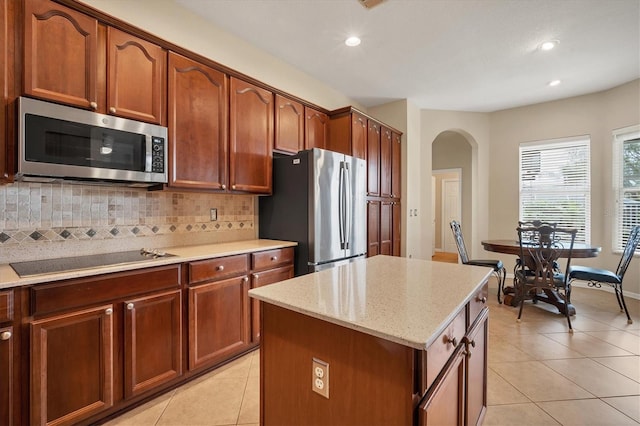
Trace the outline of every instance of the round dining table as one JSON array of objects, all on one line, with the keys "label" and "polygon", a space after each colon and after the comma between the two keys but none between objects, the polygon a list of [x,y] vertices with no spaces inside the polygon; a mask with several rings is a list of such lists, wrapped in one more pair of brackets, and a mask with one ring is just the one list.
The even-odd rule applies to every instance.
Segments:
[{"label": "round dining table", "polygon": [[[497,240],[483,240],[481,243],[485,250],[493,252],[520,256],[520,244],[518,240],[512,239],[499,239]],[[545,289],[544,294],[537,295],[536,299],[556,306],[561,313],[564,313],[567,308],[570,315],[575,315],[575,308],[571,303],[569,298],[566,304],[562,298],[553,289]],[[589,258],[596,257],[601,251],[601,247],[582,243],[574,243],[572,254],[572,259],[581,258]],[[505,295],[503,303],[513,306],[519,306],[521,299],[517,291],[511,285],[502,289]],[[569,250],[561,250],[560,257],[567,257]]]}]

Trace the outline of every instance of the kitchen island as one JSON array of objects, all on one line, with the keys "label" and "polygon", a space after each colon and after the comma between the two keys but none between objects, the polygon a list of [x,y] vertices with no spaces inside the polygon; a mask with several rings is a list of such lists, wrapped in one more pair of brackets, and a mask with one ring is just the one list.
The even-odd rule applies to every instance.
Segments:
[{"label": "kitchen island", "polygon": [[481,424],[486,408],[487,334],[487,281],[492,269],[386,256],[376,256],[346,265],[251,290],[250,296],[261,300],[261,425],[354,424],[379,425],[436,424]]}]

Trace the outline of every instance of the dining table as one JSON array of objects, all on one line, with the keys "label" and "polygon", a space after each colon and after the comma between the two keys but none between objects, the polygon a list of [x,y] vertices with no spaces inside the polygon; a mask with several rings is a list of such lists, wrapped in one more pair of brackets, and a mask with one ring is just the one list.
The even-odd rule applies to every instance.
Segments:
[{"label": "dining table", "polygon": [[[521,252],[519,240],[514,239],[498,239],[494,240],[484,240],[480,242],[486,251],[520,256]],[[536,300],[542,301],[556,306],[560,312],[564,314],[568,308],[570,315],[575,315],[576,311],[570,300],[570,293],[566,303],[554,289],[545,289],[543,294],[536,295]],[[571,259],[582,258],[590,258],[597,257],[601,251],[601,247],[583,243],[574,243],[571,255]],[[507,286],[503,288],[504,295],[504,303],[511,306],[519,306],[521,299],[518,291],[512,286]],[[569,249],[560,249],[560,257],[565,259],[568,255]]]}]

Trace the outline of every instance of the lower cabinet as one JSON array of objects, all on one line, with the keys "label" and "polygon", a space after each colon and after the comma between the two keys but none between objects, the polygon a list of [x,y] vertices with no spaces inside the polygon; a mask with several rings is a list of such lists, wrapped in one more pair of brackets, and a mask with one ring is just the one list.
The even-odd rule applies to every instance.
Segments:
[{"label": "lower cabinet", "polygon": [[[266,285],[271,284],[291,278],[294,276],[294,269],[292,265],[279,268],[252,273],[251,289]],[[252,319],[251,330],[251,341],[255,343],[259,342],[260,334],[260,301],[253,299],[251,301],[251,315]]]},{"label": "lower cabinet", "polygon": [[13,365],[14,343],[15,339],[13,335],[13,327],[0,327],[0,376],[3,380],[0,380],[0,424],[5,425],[13,424],[14,415],[13,410],[13,406],[14,402],[13,398],[14,392],[13,369]]},{"label": "lower cabinet", "polygon": [[440,380],[435,383],[429,393],[426,400],[420,407],[419,424],[424,426],[431,425],[435,426],[446,425],[464,425],[464,390],[465,368],[465,352],[462,346],[458,346],[447,367],[442,374]]}]

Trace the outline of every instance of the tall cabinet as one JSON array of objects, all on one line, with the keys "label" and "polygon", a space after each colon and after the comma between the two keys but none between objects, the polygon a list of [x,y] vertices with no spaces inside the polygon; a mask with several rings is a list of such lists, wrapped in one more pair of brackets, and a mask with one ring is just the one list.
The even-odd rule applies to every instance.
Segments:
[{"label": "tall cabinet", "polygon": [[328,149],[365,159],[367,163],[367,240],[369,257],[379,254],[401,256],[401,141],[402,133],[350,106],[333,112],[330,116],[330,136],[328,140]]}]

